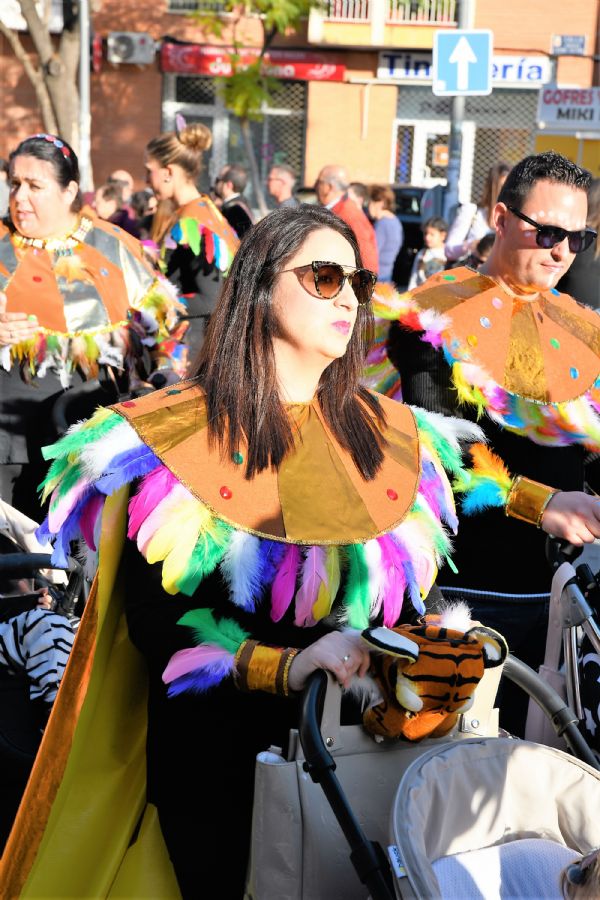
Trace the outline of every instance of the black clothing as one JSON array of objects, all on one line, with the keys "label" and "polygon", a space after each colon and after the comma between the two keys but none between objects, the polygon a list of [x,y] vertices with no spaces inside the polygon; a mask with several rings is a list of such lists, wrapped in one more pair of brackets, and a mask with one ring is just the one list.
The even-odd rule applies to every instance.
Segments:
[{"label": "black clothing", "polygon": [[178,245],[171,249],[167,249],[165,255],[165,275],[176,288],[182,302],[186,307],[186,313],[181,317],[190,321],[185,341],[189,349],[190,363],[202,345],[207,324],[216,305],[223,281],[223,275],[214,262],[209,263],[206,257],[204,241],[201,247],[200,255],[196,255],[190,247],[185,245]]},{"label": "black clothing", "polygon": [[[256,690],[246,694],[237,689],[230,678],[203,694],[186,693],[169,699],[161,676],[173,652],[193,645],[191,629],[175,624],[186,611],[202,607],[212,608],[217,616],[235,620],[257,640],[276,646],[304,648],[332,630],[324,621],[307,628],[295,626],[292,605],[280,622],[272,622],[267,601],[252,614],[244,611],[229,601],[229,592],[218,571],[206,578],[192,597],[166,595],[161,585],[161,564],[149,565],[132,541],[126,543],[121,570],[125,579],[126,615],[131,639],[146,659],[149,675],[147,758],[147,799],[157,806],[162,832],[173,863],[184,900],[196,900],[202,893],[202,877],[197,854],[211,867],[219,886],[219,897],[235,899],[243,896],[250,837],[255,760],[257,754],[273,744],[286,750],[290,729],[297,726],[300,708],[300,696],[286,698]],[[409,603],[404,603],[404,619],[415,614]]]},{"label": "black clothing", "polygon": [[577,300],[595,309],[600,310],[600,255],[596,255],[597,241],[585,251],[576,255],[570,268],[557,284],[557,290],[569,294]]},{"label": "black clothing", "polygon": [[240,238],[254,225],[252,213],[246,201],[239,194],[224,201],[221,207],[221,211],[223,215]]}]

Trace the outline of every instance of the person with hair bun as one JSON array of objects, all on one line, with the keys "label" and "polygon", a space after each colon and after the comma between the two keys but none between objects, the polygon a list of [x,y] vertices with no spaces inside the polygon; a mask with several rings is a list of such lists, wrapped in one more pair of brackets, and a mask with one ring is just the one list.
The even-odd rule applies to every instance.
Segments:
[{"label": "person with hair bun", "polygon": [[160,281],[143,257],[140,243],[114,224],[81,213],[78,159],[69,144],[55,135],[37,134],[21,142],[9,157],[9,218],[0,225],[0,496],[36,521],[41,517],[36,488],[44,468],[40,447],[56,438],[52,415],[55,403],[66,389],[100,377],[105,387],[86,395],[86,405],[77,411],[78,416],[113,401],[147,378],[159,362],[181,346],[170,333],[177,325],[176,302],[169,287]]},{"label": "person with hair bun", "polygon": [[190,321],[186,339],[191,350],[198,350],[202,343],[207,322],[214,309],[224,276],[227,272],[239,244],[237,236],[209,197],[198,190],[196,183],[201,167],[203,153],[212,145],[212,134],[202,123],[182,124],[175,132],[163,133],[149,142],[146,148],[145,164],[148,183],[162,208],[170,202],[177,209],[169,216],[155,216],[151,237],[159,247],[159,263],[161,270],[176,287],[187,307],[186,318]]}]

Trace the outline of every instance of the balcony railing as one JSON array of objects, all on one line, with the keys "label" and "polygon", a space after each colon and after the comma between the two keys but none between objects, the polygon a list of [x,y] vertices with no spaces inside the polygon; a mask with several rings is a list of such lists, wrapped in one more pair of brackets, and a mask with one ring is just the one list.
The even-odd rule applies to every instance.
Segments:
[{"label": "balcony railing", "polygon": [[419,3],[414,0],[388,0],[388,21],[415,24],[429,24],[456,23],[456,0],[423,0]]},{"label": "balcony railing", "polygon": [[[394,0],[386,0],[386,21],[390,23],[415,24],[425,24],[430,25],[456,23],[456,0]],[[325,19],[332,21],[357,22],[369,22],[371,18],[371,0],[329,0],[325,13]]]},{"label": "balcony railing", "polygon": [[371,18],[371,4],[370,0],[329,0],[328,9],[325,14],[326,19],[335,21],[358,22],[369,22]]}]

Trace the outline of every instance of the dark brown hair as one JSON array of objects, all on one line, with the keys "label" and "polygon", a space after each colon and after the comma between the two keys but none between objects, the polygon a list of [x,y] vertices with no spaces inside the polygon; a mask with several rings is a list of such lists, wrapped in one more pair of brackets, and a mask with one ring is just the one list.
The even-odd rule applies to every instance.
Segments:
[{"label": "dark brown hair", "polygon": [[383,201],[383,209],[394,212],[396,206],[394,193],[390,186],[386,185],[381,185],[375,184],[370,187],[369,192],[370,199],[375,202]]},{"label": "dark brown hair", "polygon": [[[52,166],[55,178],[63,192],[73,180],[79,186],[80,176],[77,156],[71,146],[61,138],[55,135],[45,134],[37,134],[23,140],[9,156],[9,164],[19,156],[27,156],[49,162]],[[76,213],[82,209],[82,197],[79,189],[70,207],[70,211]]]},{"label": "dark brown hair", "polygon": [[[245,475],[249,478],[270,466],[277,467],[294,444],[294,436],[286,410],[279,396],[273,342],[278,326],[272,303],[273,290],[279,274],[312,232],[329,228],[344,237],[353,248],[357,266],[362,265],[354,232],[338,217],[322,207],[303,205],[295,208],[280,208],[264,218],[246,234],[234,259],[222,293],[208,327],[203,345],[193,371],[205,390],[211,440],[219,442],[223,452],[234,453],[244,435],[249,449]],[[317,397],[327,424],[338,441],[348,451],[365,480],[374,478],[383,460],[381,427],[386,421],[378,400],[360,384],[365,354],[372,335],[372,312],[369,304],[358,306],[356,323],[345,354],[331,363],[322,374],[317,392]]]}]

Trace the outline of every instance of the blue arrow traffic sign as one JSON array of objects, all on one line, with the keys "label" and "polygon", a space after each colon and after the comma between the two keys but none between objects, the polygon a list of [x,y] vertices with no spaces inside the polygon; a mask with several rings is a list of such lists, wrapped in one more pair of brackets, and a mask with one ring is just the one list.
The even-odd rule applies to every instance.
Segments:
[{"label": "blue arrow traffic sign", "polygon": [[492,92],[492,57],[493,49],[491,30],[458,30],[453,32],[437,31],[434,38],[433,53],[433,93],[439,96],[472,95],[486,95]]}]

